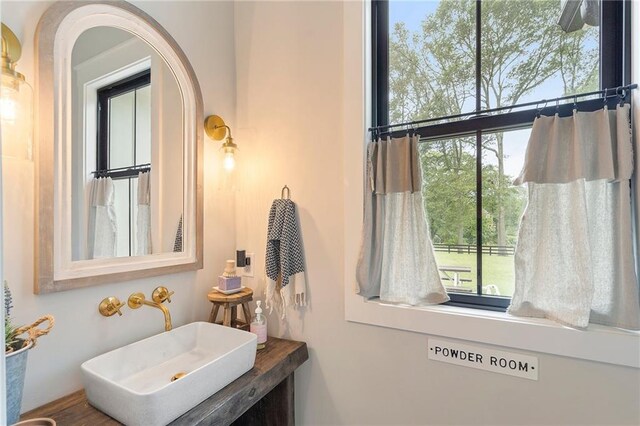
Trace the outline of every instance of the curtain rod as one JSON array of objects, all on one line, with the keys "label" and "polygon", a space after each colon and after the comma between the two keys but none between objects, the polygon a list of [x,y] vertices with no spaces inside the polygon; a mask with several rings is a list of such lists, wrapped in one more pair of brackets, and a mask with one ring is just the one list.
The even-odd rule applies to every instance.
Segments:
[{"label": "curtain rod", "polygon": [[143,164],[132,166],[128,166],[116,168],[97,170],[90,173],[95,174],[93,175],[98,174],[110,173],[120,171],[133,171],[138,170],[143,171],[146,169],[150,169],[151,167],[151,163],[145,163],[147,164]]},{"label": "curtain rod", "polygon": [[[629,84],[631,85],[620,86],[612,88],[606,88],[601,90],[549,99],[545,99],[514,105],[495,108],[452,115],[419,120],[407,122],[370,127],[368,131],[379,131],[382,129],[390,129],[395,127],[410,126],[425,123],[444,120],[448,120],[470,116],[480,117],[490,113],[520,108],[528,106],[537,106],[543,104],[543,110],[548,103],[559,102],[565,100],[573,99],[575,103],[578,98],[596,95],[600,94],[605,99],[618,96],[624,99],[627,94],[626,92],[637,88],[639,84]],[[613,90],[613,94],[608,94]]]}]

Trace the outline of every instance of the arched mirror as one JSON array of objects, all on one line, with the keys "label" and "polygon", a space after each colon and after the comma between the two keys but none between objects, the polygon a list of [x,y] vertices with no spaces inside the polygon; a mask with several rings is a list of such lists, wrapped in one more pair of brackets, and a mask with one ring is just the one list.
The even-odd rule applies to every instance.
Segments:
[{"label": "arched mirror", "polygon": [[43,293],[66,290],[100,283],[126,280],[202,268],[202,100],[199,86],[191,65],[175,41],[154,19],[127,2],[59,2],[45,12],[36,31],[38,120],[37,175],[38,190],[35,293]]}]

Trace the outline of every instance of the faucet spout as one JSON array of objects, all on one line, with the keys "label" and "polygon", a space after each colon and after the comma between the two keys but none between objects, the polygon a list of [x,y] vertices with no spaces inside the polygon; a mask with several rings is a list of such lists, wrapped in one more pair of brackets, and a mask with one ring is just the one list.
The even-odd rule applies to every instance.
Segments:
[{"label": "faucet spout", "polygon": [[169,311],[168,308],[161,303],[151,302],[153,301],[144,300],[142,303],[148,306],[154,307],[161,310],[164,315],[165,327],[165,331],[170,331],[172,328],[171,316]]},{"label": "faucet spout", "polygon": [[129,296],[128,303],[129,307],[133,309],[137,309],[144,305],[156,308],[162,311],[164,317],[165,327],[165,331],[170,331],[172,328],[171,316],[169,311],[167,307],[161,303],[156,302],[152,301],[146,300],[144,294],[140,293],[135,293]]}]

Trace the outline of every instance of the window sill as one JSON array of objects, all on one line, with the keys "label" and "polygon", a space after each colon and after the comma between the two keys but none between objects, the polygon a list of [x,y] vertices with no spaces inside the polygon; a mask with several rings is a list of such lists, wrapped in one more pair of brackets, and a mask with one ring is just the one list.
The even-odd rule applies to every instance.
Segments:
[{"label": "window sill", "polygon": [[640,368],[640,332],[619,329],[597,325],[591,325],[585,330],[572,329],[544,319],[514,317],[506,313],[443,305],[419,307],[392,304],[378,301],[366,301],[356,294],[347,296],[346,319],[350,321],[457,339],[518,349],[612,364],[636,368]]}]

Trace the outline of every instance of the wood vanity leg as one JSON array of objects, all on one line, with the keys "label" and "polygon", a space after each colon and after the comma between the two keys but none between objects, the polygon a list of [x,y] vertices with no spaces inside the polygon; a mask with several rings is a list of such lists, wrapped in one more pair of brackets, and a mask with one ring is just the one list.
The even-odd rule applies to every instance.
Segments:
[{"label": "wood vanity leg", "polygon": [[292,373],[283,380],[232,424],[234,426],[295,426],[294,378],[294,373]]},{"label": "wood vanity leg", "polygon": [[269,393],[265,396],[264,400],[266,405],[265,410],[267,417],[273,416],[274,421],[272,425],[286,425],[291,426],[295,425],[294,377],[294,373],[292,373],[288,376]]}]

